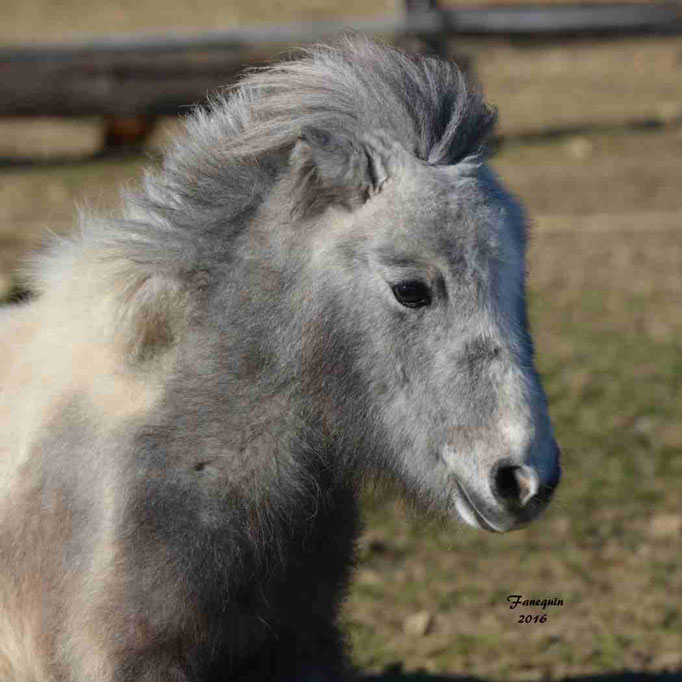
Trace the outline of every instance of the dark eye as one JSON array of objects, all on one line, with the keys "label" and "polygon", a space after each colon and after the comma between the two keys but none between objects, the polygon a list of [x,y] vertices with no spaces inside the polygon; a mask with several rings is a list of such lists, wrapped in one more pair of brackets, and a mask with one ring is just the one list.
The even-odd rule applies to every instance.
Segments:
[{"label": "dark eye", "polygon": [[392,286],[392,290],[395,297],[398,302],[407,307],[414,308],[425,306],[431,304],[431,294],[427,285],[420,281],[404,281]]}]

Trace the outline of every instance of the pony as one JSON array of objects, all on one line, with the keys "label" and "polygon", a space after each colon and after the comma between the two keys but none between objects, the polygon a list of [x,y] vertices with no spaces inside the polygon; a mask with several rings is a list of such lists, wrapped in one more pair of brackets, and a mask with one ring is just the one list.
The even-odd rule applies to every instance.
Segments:
[{"label": "pony", "polygon": [[298,58],[257,69],[187,118],[186,129],[137,189],[123,191],[121,209],[107,216],[83,215],[75,234],[55,241],[28,265],[35,299],[0,310],[0,677],[9,682],[191,682],[275,680],[339,681],[352,674],[335,616],[348,584],[358,528],[358,487],[374,477],[398,483],[427,509],[493,533],[529,524],[546,507],[560,478],[559,456],[534,358],[525,305],[525,221],[521,207],[489,169],[485,145],[496,115],[453,63],[406,54],[358,36],[311,48]]}]

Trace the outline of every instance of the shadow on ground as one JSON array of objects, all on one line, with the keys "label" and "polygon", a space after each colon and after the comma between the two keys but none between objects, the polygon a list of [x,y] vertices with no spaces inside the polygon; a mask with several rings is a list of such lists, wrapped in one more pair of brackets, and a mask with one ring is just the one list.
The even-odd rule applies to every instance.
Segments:
[{"label": "shadow on ground", "polygon": [[[564,678],[560,682],[682,682],[682,671],[662,673],[658,673],[631,671],[621,671],[607,674],[589,675]],[[399,668],[390,668],[380,675],[359,678],[359,682],[496,682],[488,679],[461,675],[441,675],[424,672],[403,673]]]}]

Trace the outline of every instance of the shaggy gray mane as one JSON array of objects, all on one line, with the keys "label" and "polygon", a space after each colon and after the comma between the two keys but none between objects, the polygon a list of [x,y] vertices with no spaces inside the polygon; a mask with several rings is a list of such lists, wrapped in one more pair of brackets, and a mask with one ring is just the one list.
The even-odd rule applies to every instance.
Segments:
[{"label": "shaggy gray mane", "polygon": [[115,258],[182,273],[229,259],[233,238],[245,227],[288,167],[290,150],[307,129],[357,142],[367,131],[383,130],[418,158],[432,165],[451,165],[476,152],[494,126],[495,114],[486,104],[477,90],[469,86],[456,64],[408,54],[361,37],[346,37],[336,46],[319,46],[304,50],[301,58],[250,71],[239,84],[214,97],[206,108],[198,108],[186,119],[185,132],[169,147],[160,170],[147,172],[142,191],[125,195],[124,220],[98,221],[86,216],[82,222],[81,237]]}]

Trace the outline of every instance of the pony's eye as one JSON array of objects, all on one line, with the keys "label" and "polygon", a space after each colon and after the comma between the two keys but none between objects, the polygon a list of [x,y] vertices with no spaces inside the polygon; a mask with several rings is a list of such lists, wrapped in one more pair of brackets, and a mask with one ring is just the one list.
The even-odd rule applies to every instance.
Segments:
[{"label": "pony's eye", "polygon": [[414,308],[425,306],[431,304],[431,293],[427,285],[420,281],[403,281],[392,286],[392,291],[397,301],[404,306]]}]

